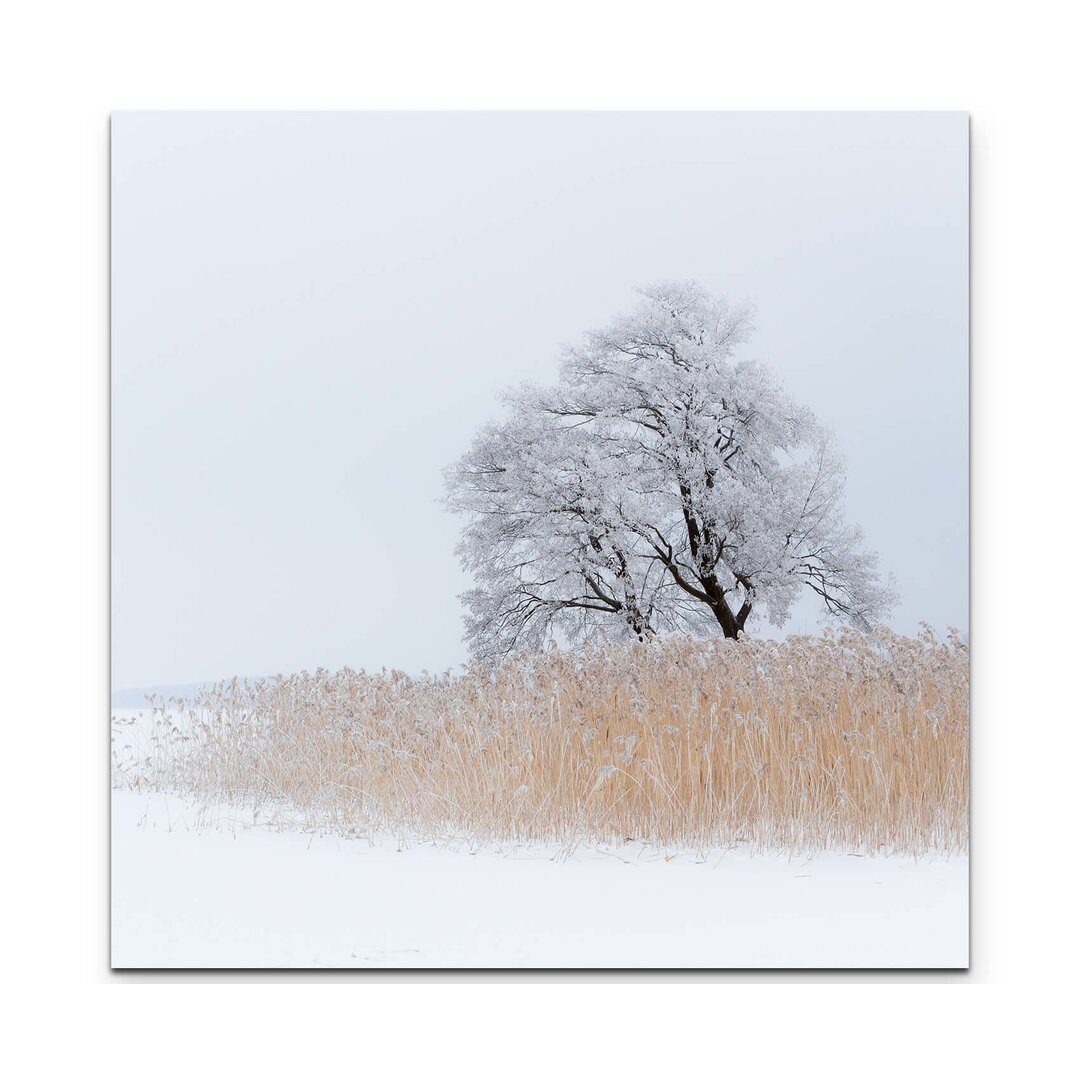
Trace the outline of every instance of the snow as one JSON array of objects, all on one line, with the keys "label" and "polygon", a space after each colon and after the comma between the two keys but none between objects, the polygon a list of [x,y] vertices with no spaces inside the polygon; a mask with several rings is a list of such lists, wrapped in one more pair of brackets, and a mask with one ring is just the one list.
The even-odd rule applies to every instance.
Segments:
[{"label": "snow", "polygon": [[387,835],[355,839],[252,824],[234,809],[200,807],[171,795],[113,791],[112,832],[112,964],[116,968],[313,967],[382,968],[527,968],[966,967],[968,962],[968,858],[861,857],[839,851],[807,858],[735,850],[700,853],[659,852],[635,844],[561,852],[554,847],[486,848],[401,841]]},{"label": "snow", "polygon": [[880,581],[877,556],[865,547],[860,529],[847,523],[843,506],[844,465],[834,439],[811,411],[791,400],[770,368],[756,361],[736,360],[737,347],[752,337],[753,311],[711,296],[696,282],[660,282],[642,289],[636,309],[564,351],[556,386],[526,385],[505,393],[506,420],[481,428],[468,452],[446,472],[448,507],[467,516],[458,553],[475,586],[464,594],[466,637],[473,659],[494,665],[521,648],[541,649],[553,635],[574,644],[604,640],[638,640],[671,630],[732,637],[762,621],[782,627],[802,591],[821,598],[822,614],[869,631],[899,600],[893,583]]}]

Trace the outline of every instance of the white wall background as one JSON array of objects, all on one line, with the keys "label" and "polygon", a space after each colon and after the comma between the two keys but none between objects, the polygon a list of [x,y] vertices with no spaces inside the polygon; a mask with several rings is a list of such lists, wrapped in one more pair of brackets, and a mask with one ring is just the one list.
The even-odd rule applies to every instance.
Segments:
[{"label": "white wall background", "polygon": [[[807,1055],[842,1018],[845,1060],[871,1060],[884,1080],[902,1080],[928,1059],[954,1071],[1054,1070],[1069,1051],[1071,971],[1060,931],[1074,915],[1070,889],[1042,888],[1033,919],[1033,883],[1071,847],[1077,725],[1055,724],[1052,754],[1029,718],[1057,718],[1074,695],[1075,585],[1026,593],[1019,631],[1012,584],[1026,540],[1071,536],[1076,507],[1069,498],[1078,377],[1072,358],[1076,239],[1080,236],[1080,150],[1074,138],[1076,7],[1036,0],[1023,9],[914,0],[903,10],[839,0],[732,5],[673,0],[659,17],[654,4],[552,0],[544,12],[482,0],[394,5],[315,0],[303,10],[253,1],[191,0],[184,8],[106,1],[13,7],[0,46],[14,166],[0,172],[4,221],[2,355],[9,360],[1,429],[10,515],[0,543],[8,574],[2,630],[13,718],[12,760],[46,765],[11,771],[7,803],[23,810],[9,836],[11,864],[31,869],[32,887],[7,890],[10,979],[25,991],[15,999],[12,1055],[50,1053],[59,1066],[81,1067],[91,1053],[153,1062],[157,1076],[187,1080],[208,1062],[268,1076],[336,1066],[357,1056],[357,1016],[364,1017],[363,1059],[382,1071],[400,1070],[403,1045],[418,1069],[444,1069],[446,1052],[484,1017],[483,1037],[469,1042],[472,1072],[546,1077],[570,1060],[583,1070],[648,1072],[715,1066],[715,1039],[619,1038],[631,1016],[648,1014],[655,1032],[701,1032],[725,1017],[724,1066],[759,1071],[765,1045],[773,1073],[821,1070]],[[448,975],[453,993],[421,973],[390,995],[383,975],[341,974],[347,993],[285,983],[325,981],[325,974],[214,974],[214,988],[160,983],[207,983],[205,972],[110,976],[108,965],[108,285],[107,114],[118,106],[219,107],[454,107],[971,108],[973,120],[973,808],[973,972],[965,974],[807,972],[575,974]],[[122,1051],[118,1051],[116,982],[159,983],[124,999]],[[882,1049],[882,1016],[918,1036]],[[930,981],[979,984],[977,994],[900,984]],[[522,1016],[534,1031],[557,1031],[557,1038],[522,1041]],[[271,1028],[274,1040],[237,1039],[238,1030]],[[1040,806],[1041,830],[1016,806]],[[948,1008],[926,1008],[934,992],[950,995]],[[68,1038],[54,1038],[58,1011]]]}]

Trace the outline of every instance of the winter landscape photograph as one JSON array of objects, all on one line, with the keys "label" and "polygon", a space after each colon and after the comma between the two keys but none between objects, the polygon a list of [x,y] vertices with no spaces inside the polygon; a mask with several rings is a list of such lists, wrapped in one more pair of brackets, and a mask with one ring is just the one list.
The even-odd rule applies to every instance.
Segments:
[{"label": "winter landscape photograph", "polygon": [[382,113],[114,113],[111,128],[111,958],[114,969],[957,969],[969,966],[968,116],[957,113]]}]

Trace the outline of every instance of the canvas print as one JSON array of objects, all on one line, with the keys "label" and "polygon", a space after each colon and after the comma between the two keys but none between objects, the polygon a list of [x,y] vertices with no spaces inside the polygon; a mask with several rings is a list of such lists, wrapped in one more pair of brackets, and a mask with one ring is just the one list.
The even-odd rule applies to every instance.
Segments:
[{"label": "canvas print", "polygon": [[111,949],[114,968],[953,969],[968,966],[968,119],[957,113],[130,113],[112,117],[112,468]]}]

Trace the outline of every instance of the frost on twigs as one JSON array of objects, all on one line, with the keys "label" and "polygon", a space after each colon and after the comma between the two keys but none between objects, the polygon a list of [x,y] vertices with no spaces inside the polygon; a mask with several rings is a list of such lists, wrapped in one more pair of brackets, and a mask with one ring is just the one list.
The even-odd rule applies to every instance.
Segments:
[{"label": "frost on twigs", "polygon": [[446,472],[449,506],[467,517],[458,551],[476,586],[465,594],[467,639],[474,657],[491,664],[519,649],[539,647],[556,632],[574,644],[603,640],[645,640],[669,631],[739,638],[759,618],[781,626],[801,590],[808,588],[819,596],[824,613],[867,630],[887,613],[895,599],[893,588],[879,579],[876,556],[865,548],[860,531],[843,516],[844,466],[829,434],[809,411],[790,400],[767,367],[735,356],[751,335],[752,311],[709,296],[695,283],[662,283],[643,290],[637,308],[563,353],[558,383],[549,387],[524,386],[508,393],[509,419],[483,428],[464,457]]}]

